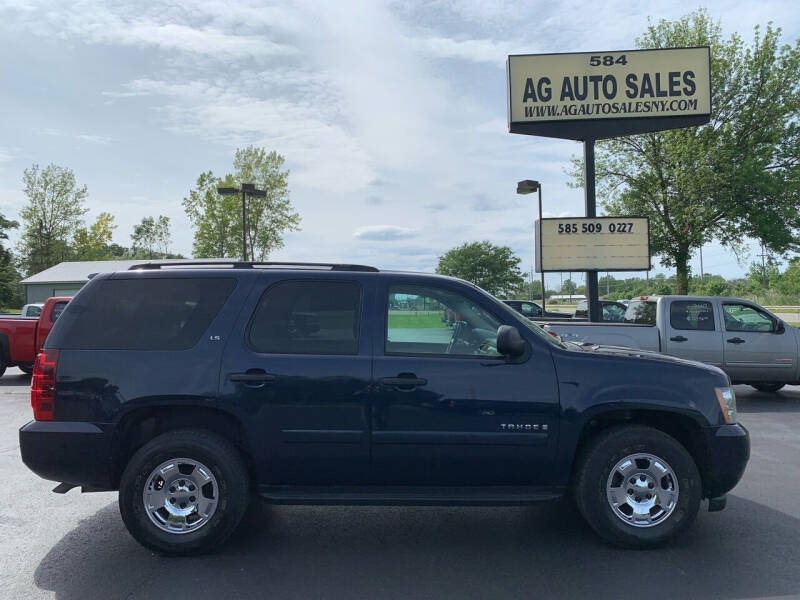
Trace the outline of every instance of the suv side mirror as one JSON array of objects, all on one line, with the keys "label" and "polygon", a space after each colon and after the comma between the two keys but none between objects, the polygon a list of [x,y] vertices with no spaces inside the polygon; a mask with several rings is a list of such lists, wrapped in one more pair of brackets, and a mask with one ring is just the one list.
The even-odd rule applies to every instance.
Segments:
[{"label": "suv side mirror", "polygon": [[778,334],[783,334],[785,331],[785,325],[783,321],[779,320],[776,325],[775,329],[775,333]]},{"label": "suv side mirror", "polygon": [[502,355],[513,357],[521,356],[525,351],[525,342],[515,327],[506,325],[498,326],[496,346],[497,351]]}]

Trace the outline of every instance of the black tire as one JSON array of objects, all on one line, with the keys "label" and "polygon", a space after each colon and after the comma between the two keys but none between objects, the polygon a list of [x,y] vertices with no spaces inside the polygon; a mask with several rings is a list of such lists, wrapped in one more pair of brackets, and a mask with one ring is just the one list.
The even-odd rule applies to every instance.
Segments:
[{"label": "black tire", "polygon": [[761,383],[759,384],[753,384],[750,386],[761,392],[768,393],[775,393],[787,385],[783,383]]},{"label": "black tire", "polygon": [[[234,531],[245,514],[249,498],[249,479],[247,470],[241,454],[229,441],[211,432],[200,430],[183,430],[165,433],[153,439],[137,451],[129,461],[122,476],[119,493],[119,507],[122,518],[131,535],[141,544],[151,550],[164,555],[195,555],[209,552],[220,546]],[[210,469],[218,485],[218,498],[216,510],[205,524],[194,531],[178,534],[162,530],[151,521],[143,503],[143,494],[150,474],[161,464],[176,458],[184,458],[198,461]]]},{"label": "black tire", "polygon": [[[628,548],[648,548],[661,546],[686,530],[696,518],[702,495],[702,484],[698,469],[690,454],[676,439],[654,428],[636,425],[624,425],[603,431],[589,441],[578,460],[573,481],[573,492],[577,507],[590,526],[605,540],[617,546]],[[637,453],[651,454],[665,461],[673,470],[678,481],[678,498],[674,509],[660,523],[647,527],[638,527],[626,522],[615,513],[607,499],[606,488],[611,472],[621,459]]]},{"label": "black tire", "polygon": [[24,365],[20,364],[22,365],[17,365],[20,370],[24,373],[28,375],[31,375],[33,371],[33,365],[26,364]]},{"label": "black tire", "polygon": [[7,366],[6,362],[2,359],[0,359],[0,378],[4,374],[7,368]]}]

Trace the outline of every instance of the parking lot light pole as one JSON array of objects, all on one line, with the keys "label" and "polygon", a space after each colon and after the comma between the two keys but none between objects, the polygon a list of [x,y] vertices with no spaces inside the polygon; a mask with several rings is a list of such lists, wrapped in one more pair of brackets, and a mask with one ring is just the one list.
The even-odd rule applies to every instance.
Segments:
[{"label": "parking lot light pole", "polygon": [[[517,183],[517,194],[526,195],[536,191],[538,191],[538,200],[539,222],[540,231],[541,233],[542,206],[542,190],[540,182],[533,180],[524,180]],[[542,298],[542,316],[545,317],[546,305],[545,275],[542,269],[541,276]],[[532,278],[531,280],[531,287],[532,285]]]},{"label": "parking lot light pole", "polygon": [[217,192],[221,195],[233,195],[241,193],[242,197],[242,260],[246,263],[248,260],[246,218],[246,197],[248,194],[252,196],[262,197],[266,197],[266,192],[255,188],[255,184],[247,183],[242,183],[241,189],[234,187],[218,187]]}]

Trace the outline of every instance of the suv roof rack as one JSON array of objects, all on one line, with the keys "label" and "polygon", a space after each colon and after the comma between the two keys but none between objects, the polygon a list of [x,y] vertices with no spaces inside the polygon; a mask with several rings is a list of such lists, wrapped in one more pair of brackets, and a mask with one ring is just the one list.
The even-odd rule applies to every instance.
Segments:
[{"label": "suv roof rack", "polygon": [[354,264],[298,262],[268,261],[221,261],[186,261],[158,263],[152,262],[143,263],[131,266],[128,270],[157,270],[166,267],[181,267],[202,266],[241,269],[249,269],[261,267],[324,269],[326,268],[332,271],[345,271],[378,272],[377,268],[370,266]]}]

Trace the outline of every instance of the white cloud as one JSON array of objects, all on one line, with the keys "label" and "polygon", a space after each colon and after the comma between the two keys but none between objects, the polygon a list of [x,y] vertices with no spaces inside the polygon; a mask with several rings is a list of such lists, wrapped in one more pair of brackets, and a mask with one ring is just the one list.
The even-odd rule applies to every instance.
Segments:
[{"label": "white cloud", "polygon": [[386,241],[392,241],[416,237],[417,232],[411,229],[407,228],[389,225],[373,225],[371,226],[363,226],[356,229],[353,233],[353,237],[363,240]]},{"label": "white cloud", "polygon": [[75,135],[76,139],[94,144],[107,145],[111,143],[112,139],[110,136],[95,135],[83,134]]}]

